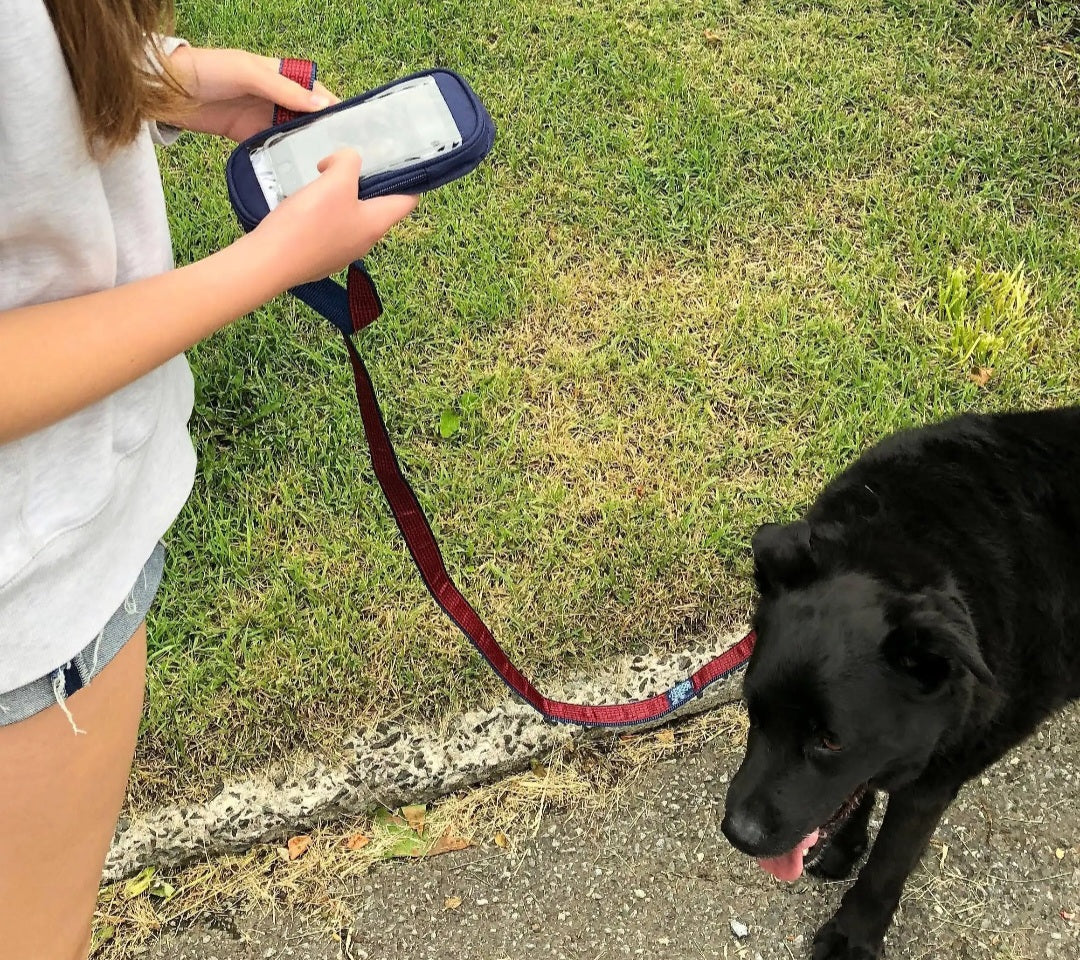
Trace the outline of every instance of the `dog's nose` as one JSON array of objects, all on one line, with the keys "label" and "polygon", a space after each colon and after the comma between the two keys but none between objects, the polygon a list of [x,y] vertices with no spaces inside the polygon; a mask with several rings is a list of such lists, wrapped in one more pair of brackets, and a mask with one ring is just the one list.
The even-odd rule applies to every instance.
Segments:
[{"label": "dog's nose", "polygon": [[727,811],[721,825],[721,830],[730,843],[739,850],[752,856],[758,852],[766,838],[766,831],[761,821],[745,808],[737,808]]}]

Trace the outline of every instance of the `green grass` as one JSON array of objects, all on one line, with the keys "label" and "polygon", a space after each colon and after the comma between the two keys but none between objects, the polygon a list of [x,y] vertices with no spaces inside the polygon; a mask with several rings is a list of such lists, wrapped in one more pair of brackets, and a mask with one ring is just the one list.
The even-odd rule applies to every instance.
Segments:
[{"label": "green grass", "polygon": [[[348,95],[433,63],[468,75],[491,109],[500,131],[492,157],[474,176],[425,198],[419,213],[369,258],[389,312],[361,338],[403,463],[432,519],[452,572],[515,658],[542,682],[623,652],[669,648],[693,634],[742,621],[751,601],[747,541],[758,522],[791,517],[832,474],[884,433],[960,411],[1057,404],[1080,398],[1080,100],[1075,9],[1072,4],[928,0],[725,0],[668,2],[453,0],[439,4],[180,0],[179,31],[196,42],[315,57],[330,88]],[[423,592],[370,472],[342,349],[324,320],[282,298],[191,352],[199,392],[193,426],[201,464],[193,497],[170,535],[166,585],[151,619],[151,706],[141,743],[135,802],[203,793],[222,777],[298,748],[331,749],[342,734],[389,715],[422,720],[492,700],[499,684]],[[178,261],[209,254],[238,233],[222,186],[226,145],[192,136],[162,156]],[[991,359],[995,371],[985,390],[968,380],[972,365]]]}]

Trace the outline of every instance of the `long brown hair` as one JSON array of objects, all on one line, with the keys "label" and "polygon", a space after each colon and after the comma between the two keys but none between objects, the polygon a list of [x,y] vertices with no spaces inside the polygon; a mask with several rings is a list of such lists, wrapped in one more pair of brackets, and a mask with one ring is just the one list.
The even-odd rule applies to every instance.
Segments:
[{"label": "long brown hair", "polygon": [[154,35],[171,27],[173,19],[173,0],[45,0],[71,76],[88,144],[97,156],[134,141],[144,120],[177,116],[185,98],[179,84],[166,72],[157,72],[149,56],[163,60]]}]

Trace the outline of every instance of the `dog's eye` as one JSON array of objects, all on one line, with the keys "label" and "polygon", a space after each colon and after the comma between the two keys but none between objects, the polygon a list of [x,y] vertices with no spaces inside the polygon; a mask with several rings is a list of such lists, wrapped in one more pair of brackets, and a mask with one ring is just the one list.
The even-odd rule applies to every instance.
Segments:
[{"label": "dog's eye", "polygon": [[831,752],[837,752],[842,750],[842,745],[838,739],[831,733],[825,732],[818,735],[817,745],[821,749]]}]

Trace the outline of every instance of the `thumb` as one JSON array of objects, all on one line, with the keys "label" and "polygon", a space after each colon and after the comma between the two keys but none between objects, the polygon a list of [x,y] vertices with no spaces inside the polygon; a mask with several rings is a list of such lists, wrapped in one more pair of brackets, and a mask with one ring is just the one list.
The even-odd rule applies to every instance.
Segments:
[{"label": "thumb", "polygon": [[321,84],[315,84],[315,88],[310,91],[300,84],[281,74],[275,60],[273,70],[259,70],[256,83],[258,95],[289,110],[299,112],[311,112],[324,109],[336,101]]},{"label": "thumb", "polygon": [[376,229],[379,235],[383,234],[393,226],[409,215],[417,206],[419,198],[414,195],[387,195],[360,202],[361,216],[365,224]]},{"label": "thumb", "polygon": [[339,167],[343,175],[351,175],[358,179],[360,175],[362,162],[360,156],[355,150],[344,148],[333,153],[318,162],[317,169],[321,175]]}]

